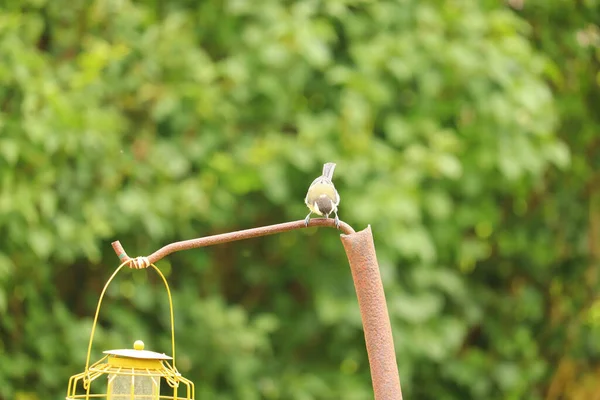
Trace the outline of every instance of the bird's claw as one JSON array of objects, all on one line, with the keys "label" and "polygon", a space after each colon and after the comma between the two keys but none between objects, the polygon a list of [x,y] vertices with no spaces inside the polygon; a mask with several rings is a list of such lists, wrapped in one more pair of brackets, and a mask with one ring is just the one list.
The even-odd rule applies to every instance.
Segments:
[{"label": "bird's claw", "polygon": [[310,213],[305,219],[304,221],[305,227],[308,227],[310,219]]},{"label": "bird's claw", "polygon": [[334,219],[334,222],[337,229],[341,228],[340,227],[340,221],[337,215],[336,215]]}]

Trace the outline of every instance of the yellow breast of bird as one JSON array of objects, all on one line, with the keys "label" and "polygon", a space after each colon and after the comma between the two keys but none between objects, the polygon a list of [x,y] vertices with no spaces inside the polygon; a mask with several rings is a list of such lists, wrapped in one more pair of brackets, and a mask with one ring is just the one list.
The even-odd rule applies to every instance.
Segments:
[{"label": "yellow breast of bird", "polygon": [[332,184],[318,183],[313,186],[311,192],[315,194],[315,199],[319,196],[323,194],[327,196],[332,199],[335,203],[336,195],[337,197],[335,188]]},{"label": "yellow breast of bird", "polygon": [[322,216],[322,212],[314,205],[315,201],[320,197],[318,196],[324,195],[331,199],[335,205],[339,200],[334,186],[328,183],[317,183],[312,185],[306,197],[305,201],[308,207],[315,213]]}]

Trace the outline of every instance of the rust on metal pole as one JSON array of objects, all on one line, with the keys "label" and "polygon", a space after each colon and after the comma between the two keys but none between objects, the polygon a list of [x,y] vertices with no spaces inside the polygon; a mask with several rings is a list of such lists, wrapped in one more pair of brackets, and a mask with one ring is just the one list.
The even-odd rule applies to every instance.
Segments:
[{"label": "rust on metal pole", "polygon": [[402,400],[402,395],[389,316],[373,240],[372,232],[370,226],[357,233],[342,235],[341,239],[349,261],[360,310],[371,373],[373,388],[376,400]]}]

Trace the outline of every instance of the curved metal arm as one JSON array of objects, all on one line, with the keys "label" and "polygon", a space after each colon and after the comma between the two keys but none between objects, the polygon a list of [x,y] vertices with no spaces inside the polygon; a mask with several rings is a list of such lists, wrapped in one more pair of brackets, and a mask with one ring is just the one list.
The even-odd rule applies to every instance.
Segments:
[{"label": "curved metal arm", "polygon": [[[372,380],[375,400],[402,400],[400,383],[389,317],[370,227],[357,233],[347,224],[340,220],[340,230],[344,233],[341,237],[349,262],[360,309]],[[117,240],[111,244],[122,263],[128,263],[131,268],[145,268],[173,252],[263,236],[305,228],[304,220],[291,222],[221,234],[168,244],[147,257],[130,258]],[[319,226],[335,228],[334,219],[310,219],[309,227]]]},{"label": "curved metal arm", "polygon": [[[133,268],[145,268],[151,264],[155,263],[166,256],[174,252],[219,244],[246,239],[270,235],[283,232],[299,229],[306,228],[304,220],[290,222],[249,229],[188,240],[171,243],[165,246],[146,257],[130,258],[119,241],[112,242],[112,247],[122,262],[129,262],[129,266]],[[335,224],[333,219],[319,218],[317,219],[311,219],[308,227],[328,227],[335,228]],[[354,229],[344,222],[340,221],[340,225],[339,229],[345,234],[355,233]]]}]

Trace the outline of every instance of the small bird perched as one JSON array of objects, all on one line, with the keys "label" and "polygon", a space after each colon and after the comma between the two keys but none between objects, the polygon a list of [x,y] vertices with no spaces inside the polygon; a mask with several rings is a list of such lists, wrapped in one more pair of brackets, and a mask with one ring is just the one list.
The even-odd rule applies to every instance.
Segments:
[{"label": "small bird perched", "polygon": [[310,210],[310,211],[305,220],[305,225],[308,226],[311,214],[314,213],[328,218],[332,211],[335,215],[335,224],[338,229],[340,222],[337,213],[337,208],[340,202],[340,197],[332,181],[333,174],[336,166],[336,163],[326,163],[323,167],[322,175],[313,181],[309,188],[305,199],[305,203]]}]

